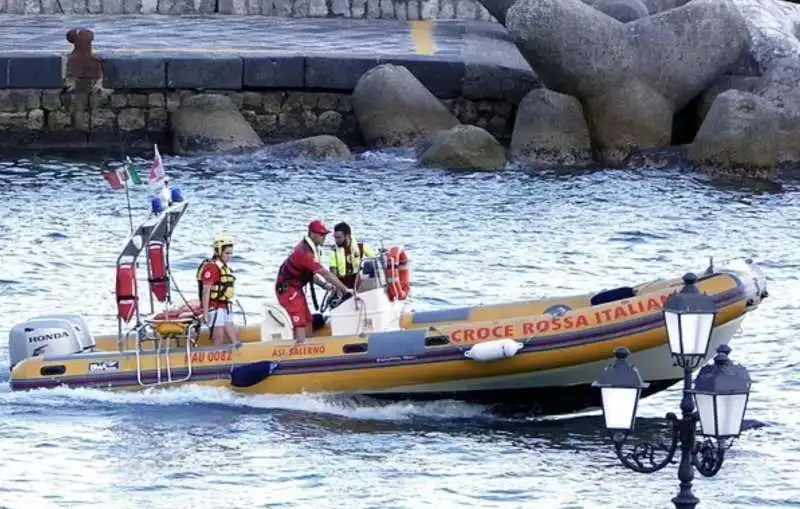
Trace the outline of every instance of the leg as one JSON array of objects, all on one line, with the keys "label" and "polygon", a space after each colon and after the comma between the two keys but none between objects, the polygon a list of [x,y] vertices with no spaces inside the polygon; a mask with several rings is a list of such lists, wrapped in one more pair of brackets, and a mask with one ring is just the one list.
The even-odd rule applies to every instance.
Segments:
[{"label": "leg", "polygon": [[211,314],[209,326],[213,328],[211,337],[213,345],[217,346],[221,345],[224,339],[225,311],[221,309],[215,309],[209,313]]},{"label": "leg", "polygon": [[304,342],[306,335],[306,329],[310,327],[310,312],[304,296],[302,292],[294,288],[290,288],[281,294],[278,294],[278,300],[282,307],[286,310],[290,317],[292,322],[294,338],[296,342]]},{"label": "leg", "polygon": [[226,311],[225,318],[224,326],[224,330],[229,342],[234,345],[240,345],[239,335],[233,320],[233,315],[230,311]]}]

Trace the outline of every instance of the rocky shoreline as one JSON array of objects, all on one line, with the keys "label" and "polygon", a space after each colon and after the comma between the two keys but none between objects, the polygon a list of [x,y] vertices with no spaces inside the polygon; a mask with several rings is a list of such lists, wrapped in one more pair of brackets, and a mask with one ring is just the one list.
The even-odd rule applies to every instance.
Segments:
[{"label": "rocky shoreline", "polygon": [[[10,131],[53,133],[61,131],[166,139],[178,154],[233,151],[266,150],[289,156],[348,158],[351,148],[413,147],[422,166],[462,169],[498,169],[512,163],[527,167],[652,164],[664,153],[676,153],[701,170],[767,178],[780,166],[800,163],[800,48],[795,26],[800,26],[800,6],[777,0],[482,0],[482,5],[508,32],[495,23],[386,26],[355,37],[371,37],[374,45],[391,36],[391,48],[410,43],[409,56],[396,58],[352,55],[327,60],[319,56],[246,57],[228,56],[206,58],[202,72],[184,57],[112,57],[104,75],[102,61],[91,53],[91,32],[79,31],[85,42],[67,57],[67,90],[3,90],[0,96],[0,120]],[[349,21],[342,34],[368,22]],[[11,82],[15,64],[10,56],[6,80]],[[122,86],[133,80],[139,87]]]}]

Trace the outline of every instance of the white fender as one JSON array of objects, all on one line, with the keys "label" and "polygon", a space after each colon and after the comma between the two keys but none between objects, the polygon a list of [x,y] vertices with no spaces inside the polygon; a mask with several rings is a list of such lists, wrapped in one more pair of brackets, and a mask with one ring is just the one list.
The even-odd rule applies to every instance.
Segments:
[{"label": "white fender", "polygon": [[500,339],[476,344],[464,353],[465,357],[481,362],[487,362],[499,360],[512,357],[525,346],[523,344],[511,339]]}]

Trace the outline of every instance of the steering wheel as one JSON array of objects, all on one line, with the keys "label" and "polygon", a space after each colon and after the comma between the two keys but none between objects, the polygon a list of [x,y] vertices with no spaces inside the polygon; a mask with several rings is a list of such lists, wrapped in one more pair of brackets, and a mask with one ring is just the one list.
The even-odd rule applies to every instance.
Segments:
[{"label": "steering wheel", "polygon": [[318,313],[323,314],[327,311],[331,311],[347,300],[347,299],[352,297],[352,294],[342,294],[333,290],[326,290],[323,296]]}]

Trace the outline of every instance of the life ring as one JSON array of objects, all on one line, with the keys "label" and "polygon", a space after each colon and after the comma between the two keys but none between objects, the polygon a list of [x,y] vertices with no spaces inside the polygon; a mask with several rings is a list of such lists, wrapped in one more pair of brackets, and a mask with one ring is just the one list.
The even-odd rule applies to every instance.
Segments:
[{"label": "life ring", "polygon": [[153,241],[148,245],[147,256],[150,276],[148,280],[150,285],[151,291],[159,302],[165,302],[168,296],[169,290],[169,279],[166,272],[166,260],[164,244],[158,241]]},{"label": "life ring", "polygon": [[124,264],[117,267],[116,276],[116,299],[118,311],[118,318],[127,323],[132,319],[138,306],[138,297],[136,293],[136,274],[134,264]]},{"label": "life ring", "polygon": [[202,315],[202,307],[199,300],[193,300],[179,307],[167,310],[168,311],[156,314],[153,319],[158,321],[167,320],[180,320],[198,317]]},{"label": "life ring", "polygon": [[388,285],[387,290],[390,301],[401,300],[405,300],[408,296],[410,288],[410,274],[408,266],[408,257],[401,247],[396,246],[389,249],[387,260],[386,276]]}]

